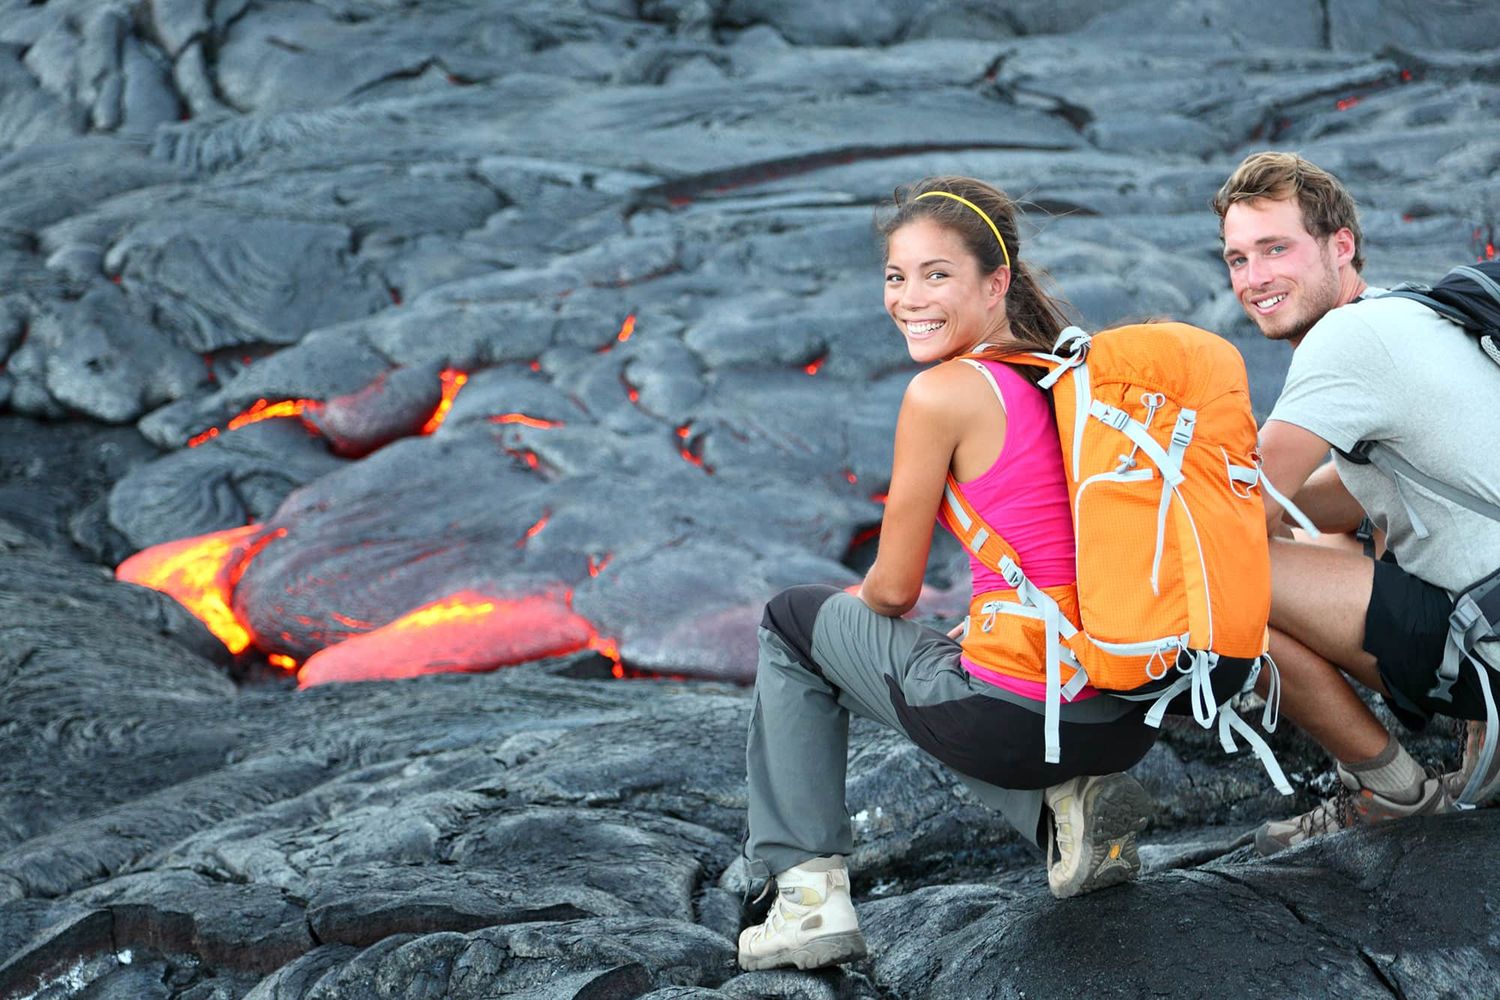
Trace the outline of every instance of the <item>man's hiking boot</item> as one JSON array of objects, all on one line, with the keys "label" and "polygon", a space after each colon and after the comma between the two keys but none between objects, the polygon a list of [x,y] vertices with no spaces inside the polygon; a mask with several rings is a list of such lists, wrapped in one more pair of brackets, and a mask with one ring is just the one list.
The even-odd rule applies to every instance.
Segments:
[{"label": "man's hiking boot", "polygon": [[[1466,725],[1466,734],[1461,769],[1443,775],[1450,799],[1456,802],[1470,779],[1477,764],[1485,731],[1485,722],[1469,721]],[[1490,765],[1488,773],[1478,789],[1473,804],[1478,807],[1488,804],[1500,794],[1500,751],[1497,751]]]},{"label": "man's hiking boot", "polygon": [[1422,782],[1420,795],[1413,803],[1403,803],[1363,787],[1358,777],[1339,764],[1336,771],[1340,783],[1334,796],[1305,813],[1285,820],[1268,822],[1255,831],[1255,847],[1260,856],[1268,856],[1316,837],[1354,826],[1371,824],[1420,815],[1432,815],[1452,811],[1452,802],[1448,790],[1449,776],[1427,778]]},{"label": "man's hiking boot", "polygon": [[738,941],[738,962],[744,970],[757,970],[788,966],[807,969],[840,964],[864,957],[867,953],[850,895],[848,873],[841,856],[811,859],[775,876],[776,894],[764,923],[744,929]]},{"label": "man's hiking boot", "polygon": [[1153,804],[1145,791],[1134,778],[1121,772],[1103,776],[1080,776],[1047,789],[1043,798],[1052,815],[1047,849],[1049,889],[1056,898],[1067,898],[1134,879],[1141,869],[1135,837],[1145,826]]}]

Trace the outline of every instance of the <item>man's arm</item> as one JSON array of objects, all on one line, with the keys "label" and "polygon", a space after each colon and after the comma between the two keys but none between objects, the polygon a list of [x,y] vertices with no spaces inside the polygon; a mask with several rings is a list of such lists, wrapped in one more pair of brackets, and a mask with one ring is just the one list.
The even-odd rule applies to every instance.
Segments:
[{"label": "man's arm", "polygon": [[[1313,471],[1302,488],[1291,499],[1320,531],[1336,534],[1349,534],[1357,529],[1366,514],[1343,483],[1333,462],[1328,461]],[[1273,484],[1280,488],[1280,481],[1273,479]]]},{"label": "man's arm", "polygon": [[[1277,420],[1269,420],[1261,430],[1260,447],[1262,474],[1281,494],[1293,498],[1299,505],[1306,487],[1312,487],[1310,498],[1316,505],[1320,499],[1332,499],[1332,492],[1320,476],[1309,482],[1315,472],[1328,456],[1330,445],[1325,439],[1297,425]],[[1263,489],[1262,494],[1265,507],[1268,534],[1274,537],[1282,533],[1284,508]],[[1343,508],[1334,499],[1331,505],[1335,515]],[[1358,523],[1360,514],[1352,524],[1341,530],[1352,530]],[[1322,528],[1316,516],[1310,518]],[[1340,481],[1337,488],[1344,490]]]}]

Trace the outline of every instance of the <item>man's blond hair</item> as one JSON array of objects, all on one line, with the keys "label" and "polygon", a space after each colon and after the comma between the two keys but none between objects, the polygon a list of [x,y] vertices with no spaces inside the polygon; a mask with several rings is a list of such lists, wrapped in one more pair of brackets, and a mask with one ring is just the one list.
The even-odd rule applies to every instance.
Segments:
[{"label": "man's blond hair", "polygon": [[1357,273],[1363,268],[1362,235],[1354,200],[1336,177],[1295,153],[1264,151],[1248,155],[1221,187],[1213,199],[1212,205],[1220,220],[1220,236],[1222,240],[1224,216],[1232,205],[1257,199],[1286,200],[1294,199],[1300,208],[1304,227],[1308,233],[1321,241],[1343,228],[1351,231],[1354,241],[1353,267]]}]

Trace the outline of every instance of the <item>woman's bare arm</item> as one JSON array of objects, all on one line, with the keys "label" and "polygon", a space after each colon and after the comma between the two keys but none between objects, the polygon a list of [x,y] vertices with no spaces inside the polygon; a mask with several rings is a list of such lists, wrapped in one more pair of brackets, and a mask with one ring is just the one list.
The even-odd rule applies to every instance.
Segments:
[{"label": "woman's bare arm", "polygon": [[951,460],[968,423],[974,420],[976,395],[991,392],[978,373],[967,366],[947,364],[919,373],[909,385],[898,417],[891,482],[876,559],[858,593],[875,612],[895,618],[912,609],[920,595],[935,522]]}]

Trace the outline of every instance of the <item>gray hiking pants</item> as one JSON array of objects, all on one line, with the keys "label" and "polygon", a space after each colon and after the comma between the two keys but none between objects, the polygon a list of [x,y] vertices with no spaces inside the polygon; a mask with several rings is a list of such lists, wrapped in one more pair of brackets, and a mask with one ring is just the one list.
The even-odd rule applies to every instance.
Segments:
[{"label": "gray hiking pants", "polygon": [[805,585],[782,592],[768,603],[759,634],[760,653],[747,750],[749,828],[746,852],[753,876],[773,875],[812,857],[851,853],[853,842],[845,795],[849,712],[895,728],[956,773],[985,805],[1002,813],[1026,839],[1037,845],[1045,788],[1081,774],[1104,774],[1127,769],[1146,754],[1159,732],[1142,721],[1148,706],[1101,696],[1061,706],[1062,762],[1045,764],[1042,704],[972,677],[961,664],[959,643],[930,628],[877,614],[856,597],[830,587]]}]

